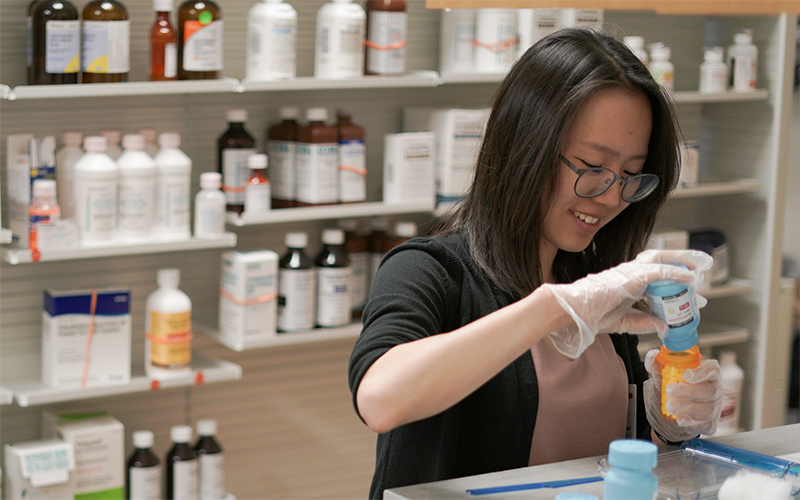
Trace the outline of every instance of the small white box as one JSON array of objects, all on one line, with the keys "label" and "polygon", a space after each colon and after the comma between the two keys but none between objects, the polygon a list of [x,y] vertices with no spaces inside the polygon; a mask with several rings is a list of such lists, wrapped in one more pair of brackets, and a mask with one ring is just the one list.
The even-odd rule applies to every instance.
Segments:
[{"label": "small white box", "polygon": [[561,10],[561,27],[568,27],[602,28],[604,20],[604,9],[565,8]]},{"label": "small white box", "polygon": [[435,159],[436,137],[432,132],[408,132],[408,133],[386,134],[384,140],[383,202],[392,204],[415,203],[428,203],[433,209],[435,202]]},{"label": "small white box", "polygon": [[688,249],[689,241],[689,231],[673,229],[666,229],[652,233],[647,245],[647,249],[668,250],[684,250]]},{"label": "small white box", "polygon": [[55,155],[55,137],[49,136],[39,139],[30,134],[9,135],[7,139],[6,186],[8,198],[9,225],[12,232],[12,241],[18,248],[29,248],[29,215],[28,210],[32,200],[32,184],[35,179],[55,179],[56,172]]},{"label": "small white box", "polygon": [[236,350],[242,350],[250,343],[276,336],[278,265],[279,257],[277,253],[269,250],[248,252],[227,251],[222,254],[220,302],[219,309],[219,325],[220,335],[230,347]]},{"label": "small white box", "polygon": [[[42,382],[53,387],[79,387],[83,385],[84,370],[87,366],[85,386],[129,383],[131,374],[131,331],[130,290],[123,288],[70,291],[58,291],[46,290],[44,294],[44,310],[42,314]],[[90,324],[92,328],[90,338]]]},{"label": "small white box", "polygon": [[28,499],[33,500],[72,499],[74,494],[74,477],[75,463],[74,448],[71,443],[61,440],[42,440],[5,445],[4,498],[11,500]]},{"label": "small white box", "polygon": [[125,457],[124,442],[125,436],[123,424],[114,418],[101,412],[93,413],[55,413],[45,410],[42,417],[42,436],[46,438],[60,438],[72,444],[74,448],[75,465],[74,480],[74,499],[89,498],[107,500],[122,500],[125,495]]}]

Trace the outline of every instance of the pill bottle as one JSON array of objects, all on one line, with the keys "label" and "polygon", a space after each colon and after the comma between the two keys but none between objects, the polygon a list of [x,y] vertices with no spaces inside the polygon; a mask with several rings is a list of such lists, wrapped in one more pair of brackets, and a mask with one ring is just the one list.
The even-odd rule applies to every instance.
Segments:
[{"label": "pill bottle", "polygon": [[441,12],[440,25],[440,50],[439,65],[441,73],[469,73],[473,71],[473,63],[475,32],[475,9],[446,9]]},{"label": "pill bottle", "polygon": [[245,184],[244,209],[244,214],[251,215],[263,214],[270,210],[271,203],[270,184],[266,176],[265,171],[267,167],[267,155],[263,154],[253,154],[248,157],[247,164],[250,173]]},{"label": "pill bottle", "polygon": [[191,158],[180,149],[181,137],[179,133],[166,132],[159,135],[160,150],[154,159],[156,167],[155,211],[154,232],[159,238],[168,239],[185,239],[190,237],[191,174],[193,165]]},{"label": "pill bottle", "polygon": [[124,5],[115,0],[91,0],[83,9],[82,14],[81,57],[82,83],[127,82],[130,68],[130,22],[127,10]]},{"label": "pill bottle", "polygon": [[56,174],[58,199],[63,219],[75,217],[74,184],[74,178],[75,174],[74,169],[75,164],[84,153],[81,144],[83,137],[81,132],[64,132],[62,135],[62,147],[56,152]]},{"label": "pill bottle", "polygon": [[127,462],[126,493],[125,499],[158,500],[162,493],[160,461],[152,451],[154,440],[154,432],[147,430],[138,430],[133,433],[132,440],[135,449],[130,456]]},{"label": "pill bottle", "polygon": [[639,36],[626,36],[622,38],[624,43],[646,66],[648,63],[648,56],[647,52],[645,48],[645,41],[643,37]]},{"label": "pill bottle", "polygon": [[34,3],[30,21],[30,84],[77,84],[80,68],[80,55],[81,27],[77,7],[67,0],[44,0]]},{"label": "pill bottle", "polygon": [[289,332],[314,328],[316,281],[316,275],[313,260],[304,252],[308,242],[307,234],[303,232],[290,232],[285,235],[285,243],[287,250],[279,261],[279,290],[277,320],[277,328],[279,332]]},{"label": "pill bottle", "polygon": [[333,0],[322,5],[317,13],[314,72],[315,78],[334,79],[340,79],[361,76],[364,70],[364,46],[366,15],[363,8],[351,0]]},{"label": "pill bottle", "polygon": [[177,79],[177,46],[176,32],[169,19],[169,15],[173,10],[173,0],[153,0],[153,7],[156,14],[150,30],[150,51],[149,80],[154,81],[167,81]]},{"label": "pill bottle", "polygon": [[336,127],[338,135],[339,175],[338,184],[338,201],[342,203],[349,203],[364,202],[366,198],[366,177],[367,173],[366,164],[365,135],[364,128],[353,123],[349,114],[345,112],[339,111]]},{"label": "pill bottle", "polygon": [[369,244],[366,233],[366,227],[360,224],[358,219],[342,219],[338,221],[338,226],[345,231],[345,251],[350,262],[352,279],[350,288],[351,294],[351,308],[354,319],[361,316],[369,294],[370,261]]},{"label": "pill bottle", "polygon": [[725,351],[720,354],[721,382],[723,391],[721,412],[715,435],[724,435],[739,432],[739,421],[742,387],[744,379],[744,371],[736,362],[736,353],[733,351]]},{"label": "pill bottle", "polygon": [[212,0],[186,0],[178,9],[178,33],[177,37],[178,45],[177,55],[178,61],[178,80],[203,79],[216,79],[221,77],[223,66],[223,16],[221,8]]},{"label": "pill bottle", "polygon": [[238,213],[242,213],[244,209],[244,197],[245,183],[249,176],[249,170],[247,166],[248,157],[256,153],[255,148],[255,138],[245,129],[244,125],[247,120],[247,111],[243,109],[232,109],[227,111],[226,116],[228,128],[217,140],[217,162],[218,170],[222,175],[223,189],[227,199],[227,210]]},{"label": "pill bottle", "polygon": [[223,449],[216,438],[217,430],[217,422],[213,419],[202,419],[197,422],[197,430],[198,438],[194,446],[198,459],[198,500],[217,500],[226,498],[224,483],[224,454]]},{"label": "pill bottle", "polygon": [[295,190],[296,178],[295,151],[297,139],[299,111],[297,107],[287,107],[279,108],[279,117],[281,121],[269,127],[267,133],[267,152],[270,166],[268,174],[271,186],[272,200],[271,204],[272,208],[290,208],[295,206]]},{"label": "pill bottle", "polygon": [[166,478],[165,487],[167,500],[186,499],[198,499],[198,465],[197,454],[189,443],[192,435],[192,427],[185,425],[176,425],[171,428],[170,434],[173,445],[165,457]]},{"label": "pill bottle", "polygon": [[[82,243],[107,242],[113,239],[116,233],[118,198],[118,165],[111,157],[106,154],[106,138],[102,136],[89,136],[84,139],[84,155],[75,163],[74,172],[75,213]],[[88,199],[92,199],[92,203],[87,203]]]},{"label": "pill bottle", "polygon": [[724,61],[724,51],[722,47],[707,48],[704,52],[704,61],[700,66],[700,72],[699,91],[702,93],[714,93],[725,92],[727,84],[727,67]]},{"label": "pill bottle", "polygon": [[516,58],[516,19],[514,9],[484,8],[477,10],[475,27],[474,71],[481,73],[505,73]]},{"label": "pill bottle", "polygon": [[245,75],[246,79],[256,81],[294,78],[296,74],[296,64],[298,17],[297,13],[292,6],[279,0],[262,0],[254,5],[248,13]]},{"label": "pill bottle", "polygon": [[366,32],[365,75],[401,75],[405,73],[406,67],[407,25],[406,0],[368,0],[366,4]]},{"label": "pill bottle", "polygon": [[152,235],[154,225],[155,205],[156,165],[152,157],[144,152],[145,142],[144,136],[137,134],[126,134],[123,138],[123,153],[118,157],[119,177],[118,234],[121,238],[136,239],[148,238]]},{"label": "pill bottle", "polygon": [[221,190],[221,175],[217,172],[202,172],[200,176],[200,190],[195,197],[194,236],[198,238],[219,238],[225,234],[226,199],[224,194]]},{"label": "pill bottle", "polygon": [[729,85],[735,92],[748,92],[756,90],[757,80],[757,69],[758,51],[756,46],[752,42],[753,35],[752,30],[744,30],[734,35],[734,44],[728,47],[727,60]]},{"label": "pill bottle", "polygon": [[608,462],[611,466],[604,478],[603,493],[603,500],[651,500],[656,498],[658,487],[658,479],[653,470],[657,464],[657,446],[653,443],[641,440],[622,439],[611,442],[609,446]]},{"label": "pill bottle", "polygon": [[149,295],[146,302],[145,369],[147,375],[157,379],[184,376],[190,373],[192,331],[191,324],[192,303],[190,298],[178,288],[180,281],[180,270],[172,268],[158,270],[157,277],[158,289]]},{"label": "pill bottle", "polygon": [[351,319],[351,297],[349,287],[352,273],[349,260],[344,247],[345,239],[344,231],[340,229],[323,229],[321,239],[323,248],[315,259],[316,272],[318,285],[316,323],[320,327],[332,327],[343,326],[349,323]]},{"label": "pill bottle", "polygon": [[649,68],[655,80],[663,86],[666,90],[671,91],[674,89],[674,67],[669,60],[671,56],[671,49],[660,43],[650,45],[650,61]]},{"label": "pill bottle", "polygon": [[308,108],[306,112],[307,125],[298,130],[295,159],[297,178],[296,198],[298,206],[308,206],[328,204],[333,204],[337,202],[339,193],[338,187],[339,177],[338,133],[336,128],[325,123],[328,118],[328,110],[324,108]]}]

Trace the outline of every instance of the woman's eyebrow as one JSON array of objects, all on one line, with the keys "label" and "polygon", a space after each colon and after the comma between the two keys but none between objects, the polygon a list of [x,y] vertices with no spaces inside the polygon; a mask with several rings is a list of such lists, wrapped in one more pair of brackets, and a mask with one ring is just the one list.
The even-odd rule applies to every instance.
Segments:
[{"label": "woman's eyebrow", "polygon": [[[594,150],[614,156],[618,157],[622,155],[620,152],[605,145],[599,143],[588,141],[581,141],[581,145],[582,144]],[[645,160],[647,157],[647,152],[642,154],[634,155],[630,159],[640,160],[638,159]]]}]

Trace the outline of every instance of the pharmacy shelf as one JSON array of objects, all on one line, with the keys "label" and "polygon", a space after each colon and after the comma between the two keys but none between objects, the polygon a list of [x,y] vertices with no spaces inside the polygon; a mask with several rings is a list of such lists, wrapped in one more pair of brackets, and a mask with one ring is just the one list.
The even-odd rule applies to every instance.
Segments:
[{"label": "pharmacy shelf", "polygon": [[694,186],[688,187],[677,187],[670,195],[670,199],[681,198],[702,197],[716,195],[741,194],[756,192],[760,190],[761,184],[758,179],[744,178],[728,180],[714,182],[702,182]]},{"label": "pharmacy shelf", "polygon": [[279,333],[271,337],[252,340],[233,340],[222,336],[218,330],[200,325],[195,324],[194,330],[199,333],[211,337],[216,341],[232,350],[239,352],[254,349],[330,341],[348,338],[357,338],[363,328],[359,321],[342,327],[320,328],[287,333]]},{"label": "pharmacy shelf", "polygon": [[13,403],[13,392],[5,387],[0,387],[0,405],[7,405]]},{"label": "pharmacy shelf", "polygon": [[[193,351],[192,355],[191,372],[181,376],[169,379],[157,380],[147,376],[142,363],[138,363],[133,366],[131,380],[127,384],[94,386],[82,388],[55,388],[43,384],[40,379],[20,379],[4,380],[3,385],[12,392],[19,406],[23,407],[117,395],[180,387],[194,386],[210,383],[239,380],[242,376],[242,370],[240,366],[227,361],[211,358]],[[35,359],[30,363],[38,363]]]},{"label": "pharmacy shelf", "polygon": [[702,290],[698,289],[696,290],[699,294],[708,299],[730,297],[743,295],[752,291],[754,286],[753,281],[740,278],[731,277],[725,282]]},{"label": "pharmacy shelf", "polygon": [[3,85],[2,97],[9,100],[63,98],[94,97],[108,97],[152,95],[215,93],[226,93],[235,92],[239,84],[238,79],[228,78],[212,80],[197,80],[150,82],[131,82],[84,84],[38,85],[23,85],[12,88]]},{"label": "pharmacy shelf", "polygon": [[[218,238],[192,238],[177,240],[151,240],[140,242],[124,242],[116,241],[101,245],[83,246],[77,249],[59,250],[41,253],[40,261],[58,261],[129,255],[159,253],[180,251],[225,248],[236,247],[237,235],[229,232]],[[12,265],[32,263],[31,251],[27,249],[3,248],[2,252],[4,260]]]},{"label": "pharmacy shelf", "polygon": [[453,84],[496,83],[500,82],[505,77],[505,73],[482,73],[468,72],[464,73],[454,72],[443,72],[439,75],[438,82],[439,85]]},{"label": "pharmacy shelf", "polygon": [[392,204],[381,202],[370,202],[366,203],[350,203],[270,210],[259,214],[240,214],[229,212],[227,216],[227,222],[232,225],[241,227],[250,225],[319,220],[406,214],[415,213],[429,213],[434,211],[434,203],[398,204]]},{"label": "pharmacy shelf", "polygon": [[0,244],[8,244],[12,242],[12,237],[13,235],[11,230],[6,228],[0,228]]},{"label": "pharmacy shelf", "polygon": [[[702,349],[706,348],[729,345],[747,342],[750,338],[750,332],[748,329],[717,322],[704,320],[701,320],[698,330],[698,347]],[[650,349],[659,349],[663,342],[654,335],[646,335],[641,337],[638,347],[639,354],[643,357]]]},{"label": "pharmacy shelf", "polygon": [[676,104],[728,103],[735,102],[761,101],[765,101],[769,99],[769,92],[764,89],[759,89],[751,92],[738,92],[730,91],[714,93],[702,93],[698,91],[678,91],[673,93]]},{"label": "pharmacy shelf", "polygon": [[764,1],[742,0],[425,0],[425,6],[429,9],[528,8],[600,8],[610,10],[650,10],[660,14],[731,15],[771,15],[783,13],[796,14],[800,11],[800,3],[795,0],[776,0]]},{"label": "pharmacy shelf", "polygon": [[242,80],[236,87],[236,92],[269,91],[347,89],[394,88],[435,87],[439,82],[439,74],[434,71],[415,71],[397,76],[363,76],[340,79],[322,79],[311,77],[298,77],[291,79],[264,81],[258,81]]}]

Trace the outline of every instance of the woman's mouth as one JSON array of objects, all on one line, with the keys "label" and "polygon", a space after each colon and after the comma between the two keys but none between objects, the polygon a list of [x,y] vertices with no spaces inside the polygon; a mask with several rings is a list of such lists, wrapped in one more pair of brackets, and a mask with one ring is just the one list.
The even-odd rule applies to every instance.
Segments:
[{"label": "woman's mouth", "polygon": [[572,210],[570,211],[578,218],[584,222],[591,225],[596,224],[599,220],[600,219],[595,217]]}]

